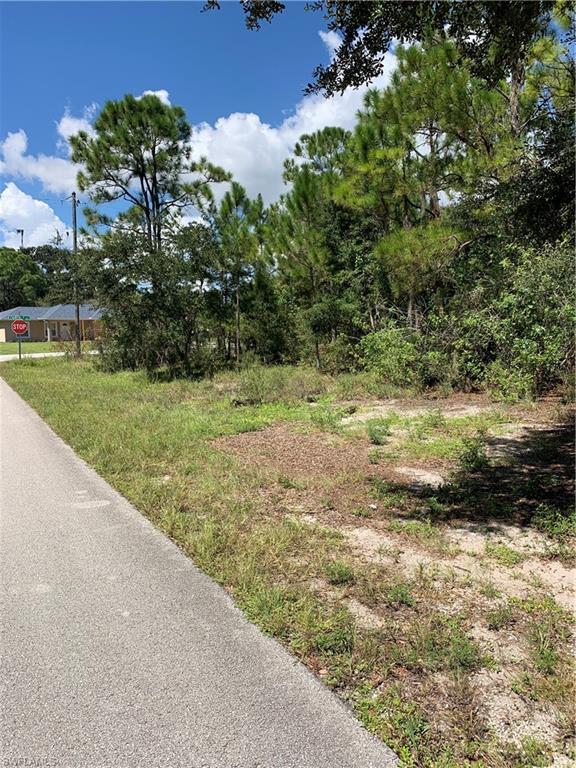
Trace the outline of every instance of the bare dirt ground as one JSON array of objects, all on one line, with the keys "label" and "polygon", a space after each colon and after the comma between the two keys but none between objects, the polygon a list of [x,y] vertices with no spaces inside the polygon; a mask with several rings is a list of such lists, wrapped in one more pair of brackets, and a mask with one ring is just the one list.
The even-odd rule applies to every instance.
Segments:
[{"label": "bare dirt ground", "polygon": [[[464,617],[467,634],[492,661],[466,679],[470,695],[488,730],[502,740],[520,743],[528,737],[550,744],[558,766],[570,752],[567,720],[570,707],[552,687],[552,672],[541,682],[545,661],[534,662],[536,652],[545,660],[547,649],[538,645],[534,627],[574,611],[576,604],[576,577],[574,569],[574,540],[569,533],[559,538],[548,519],[564,519],[573,504],[573,411],[554,399],[526,406],[494,404],[486,396],[459,396],[442,400],[399,400],[337,404],[355,412],[343,416],[335,432],[319,432],[306,425],[280,425],[216,440],[214,445],[232,455],[259,478],[259,503],[270,514],[295,518],[305,525],[325,527],[340,532],[347,557],[362,578],[341,589],[317,578],[309,588],[345,605],[361,628],[377,629],[401,620],[405,609],[366,598],[375,592],[358,587],[378,568],[384,579],[412,586],[410,609],[425,620],[432,603],[437,614]],[[415,676],[406,671],[402,682],[410,696],[437,713],[437,727],[449,727],[452,683],[433,673]],[[367,428],[374,421],[387,423],[388,435],[378,447],[368,439]],[[558,629],[558,657],[572,650],[570,635]],[[540,624],[528,620],[537,614]]]}]

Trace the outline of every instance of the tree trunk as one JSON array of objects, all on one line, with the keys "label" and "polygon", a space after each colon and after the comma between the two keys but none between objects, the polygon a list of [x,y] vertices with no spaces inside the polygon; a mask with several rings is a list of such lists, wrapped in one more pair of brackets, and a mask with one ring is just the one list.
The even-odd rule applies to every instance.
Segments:
[{"label": "tree trunk", "polygon": [[520,99],[521,91],[524,79],[525,68],[521,62],[515,62],[511,74],[509,105],[509,116],[512,134],[514,138],[518,138],[522,132],[520,109]]},{"label": "tree trunk", "polygon": [[410,289],[409,294],[407,312],[407,323],[408,327],[412,327],[413,321],[413,306],[414,296],[413,291],[414,290]]},{"label": "tree trunk", "polygon": [[235,306],[235,347],[236,359],[237,365],[240,361],[241,350],[240,347],[240,288],[238,283],[236,287]]},{"label": "tree trunk", "polygon": [[441,211],[438,191],[435,189],[430,190],[430,210],[433,218],[439,218]]},{"label": "tree trunk", "polygon": [[374,331],[376,328],[376,324],[374,316],[372,309],[372,307],[369,303],[368,308],[369,318],[371,330]]},{"label": "tree trunk", "polygon": [[431,181],[431,188],[429,192],[430,208],[430,212],[433,218],[438,218],[440,215],[440,206],[439,195],[437,187],[437,181],[436,158],[437,154],[436,139],[436,132],[434,124],[429,126],[429,155],[434,173],[434,177]]},{"label": "tree trunk", "polygon": [[321,368],[321,362],[319,345],[319,341],[317,336],[315,335],[314,339],[315,353],[315,360],[316,368],[319,369]]}]

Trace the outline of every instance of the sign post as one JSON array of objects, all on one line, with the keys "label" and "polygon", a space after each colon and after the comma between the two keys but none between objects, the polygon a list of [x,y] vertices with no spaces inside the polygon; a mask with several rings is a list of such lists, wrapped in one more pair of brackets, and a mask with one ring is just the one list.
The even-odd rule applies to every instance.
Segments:
[{"label": "sign post", "polygon": [[21,345],[22,341],[21,336],[28,334],[28,322],[21,320],[14,320],[11,324],[11,328],[14,334],[18,336],[18,352],[19,360],[22,360]]}]

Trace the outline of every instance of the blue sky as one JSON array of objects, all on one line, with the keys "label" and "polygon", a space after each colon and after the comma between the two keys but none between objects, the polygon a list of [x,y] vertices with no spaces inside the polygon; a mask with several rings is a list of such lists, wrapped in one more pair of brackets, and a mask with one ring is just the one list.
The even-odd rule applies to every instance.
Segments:
[{"label": "blue sky", "polygon": [[223,2],[221,11],[202,12],[202,2],[127,2],[0,2],[0,242],[16,245],[15,228],[24,228],[27,245],[44,243],[69,224],[69,209],[62,201],[73,190],[75,170],[68,160],[67,136],[87,126],[107,100],[152,90],[171,103],[183,106],[194,129],[192,149],[225,167],[253,194],[261,191],[269,202],[282,191],[281,165],[299,135],[331,123],[351,128],[363,94],[355,90],[329,100],[302,96],[315,65],[326,62],[338,41],[333,33],[327,34],[321,13],[304,12],[304,3],[291,1],[283,14],[257,32],[246,31],[239,2]]}]

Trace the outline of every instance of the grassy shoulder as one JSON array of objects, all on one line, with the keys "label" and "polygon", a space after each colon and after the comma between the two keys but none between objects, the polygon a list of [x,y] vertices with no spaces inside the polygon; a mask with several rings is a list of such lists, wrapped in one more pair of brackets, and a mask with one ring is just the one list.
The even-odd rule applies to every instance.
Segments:
[{"label": "grassy shoulder", "polygon": [[[478,492],[463,483],[429,494],[394,481],[398,461],[459,461],[458,470],[473,480],[487,459],[477,438],[489,429],[502,432],[507,416],[489,403],[484,410],[447,419],[439,413],[418,413],[421,406],[383,413],[388,404],[380,402],[376,416],[362,420],[374,405],[376,382],[361,376],[332,379],[309,369],[257,369],[199,382],[150,382],[142,373],[105,374],[90,361],[51,359],[3,364],[0,373],[80,455],[190,555],[198,566],[226,587],[249,618],[283,643],[352,706],[364,723],[399,753],[404,767],[522,766],[550,764],[554,753],[570,754],[572,687],[569,617],[541,585],[522,582],[524,566],[538,562],[495,540],[477,553],[463,553],[456,544],[447,517],[455,510],[480,515]],[[525,731],[514,738],[491,712],[504,695],[512,697],[524,720],[549,713],[540,732]],[[514,637],[514,659],[505,654]]]}]

